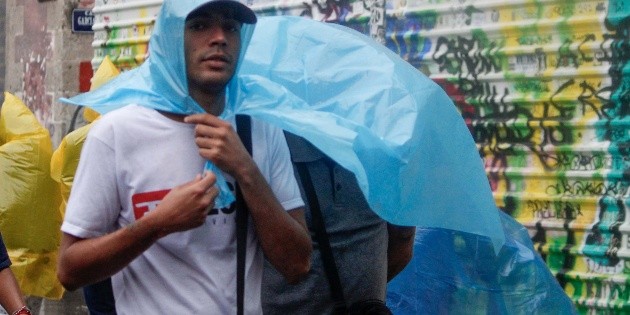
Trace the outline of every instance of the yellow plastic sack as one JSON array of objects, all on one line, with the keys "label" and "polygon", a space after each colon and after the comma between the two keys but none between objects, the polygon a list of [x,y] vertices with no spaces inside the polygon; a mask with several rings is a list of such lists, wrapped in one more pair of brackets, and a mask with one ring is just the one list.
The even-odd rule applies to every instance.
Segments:
[{"label": "yellow plastic sack", "polygon": [[65,136],[57,149],[53,153],[50,166],[50,176],[58,184],[60,193],[61,202],[59,206],[59,211],[63,217],[72,186],[73,179],[77,168],[82,147],[92,123],[77,129]]},{"label": "yellow plastic sack", "polygon": [[83,119],[90,123],[97,119],[100,115],[99,113],[95,111],[90,108],[84,107],[83,110]]},{"label": "yellow plastic sack", "polygon": [[60,240],[61,214],[58,210],[60,202],[59,188],[50,177],[50,161],[52,153],[52,144],[48,130],[41,126],[36,118],[20,99],[6,92],[0,113],[0,228],[12,262],[12,269],[24,294],[55,299],[60,299],[63,293],[63,289],[56,276],[57,252]]},{"label": "yellow plastic sack", "polygon": [[[91,85],[90,90],[93,90],[99,87],[115,77],[120,73],[120,71],[111,60],[109,56],[105,56],[94,75],[91,81]],[[91,122],[98,118],[100,114],[88,107],[84,107],[83,116],[86,121]]]},{"label": "yellow plastic sack", "polygon": [[[51,162],[51,176],[55,181],[59,183],[62,201],[60,207],[60,212],[65,215],[65,210],[78,164],[82,147],[93,121],[99,117],[98,113],[88,108],[84,108],[83,114],[86,121],[90,123],[73,131],[65,136],[57,149],[53,154]],[[120,72],[107,55],[92,78],[91,90],[95,89],[117,76]]]}]

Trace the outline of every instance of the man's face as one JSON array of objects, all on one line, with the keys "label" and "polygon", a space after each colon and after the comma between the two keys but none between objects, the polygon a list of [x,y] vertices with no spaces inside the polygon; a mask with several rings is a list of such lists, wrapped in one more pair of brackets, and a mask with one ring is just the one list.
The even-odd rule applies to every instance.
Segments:
[{"label": "man's face", "polygon": [[241,23],[229,17],[229,13],[216,9],[211,12],[205,12],[188,18],[185,25],[184,40],[187,74],[189,89],[205,92],[214,91],[222,91],[233,75],[237,64],[241,43],[240,35]]}]

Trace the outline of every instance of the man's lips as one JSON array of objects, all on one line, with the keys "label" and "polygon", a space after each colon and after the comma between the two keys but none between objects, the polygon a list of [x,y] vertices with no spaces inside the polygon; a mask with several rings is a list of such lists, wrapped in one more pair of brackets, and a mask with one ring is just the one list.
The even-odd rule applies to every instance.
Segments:
[{"label": "man's lips", "polygon": [[209,54],[211,55],[204,56],[201,60],[202,62],[214,67],[222,67],[226,65],[231,63],[231,59],[228,55],[220,54]]}]

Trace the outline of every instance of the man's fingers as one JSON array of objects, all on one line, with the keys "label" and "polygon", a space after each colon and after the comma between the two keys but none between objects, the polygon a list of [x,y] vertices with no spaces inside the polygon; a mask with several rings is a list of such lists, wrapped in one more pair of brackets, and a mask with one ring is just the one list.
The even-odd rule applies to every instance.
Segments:
[{"label": "man's fingers", "polygon": [[199,174],[195,176],[195,177],[192,181],[179,186],[181,188],[189,188],[197,190],[201,194],[206,194],[212,185],[213,186],[216,182],[216,176],[212,172],[206,171],[203,175]]},{"label": "man's fingers", "polygon": [[207,190],[216,183],[216,177],[214,173],[207,171],[206,171],[201,179],[198,184],[205,189],[203,190],[205,191]]},{"label": "man's fingers", "polygon": [[222,143],[216,139],[215,138],[207,137],[196,137],[195,140],[196,145],[200,148],[207,148],[205,149],[216,147],[221,145]]},{"label": "man's fingers", "polygon": [[218,187],[215,185],[214,185],[208,189],[207,193],[210,197],[212,201],[213,200],[217,197],[218,197],[219,193],[220,193]]},{"label": "man's fingers", "polygon": [[184,122],[193,124],[197,124],[205,122],[206,118],[206,114],[194,114],[184,117]]},{"label": "man's fingers", "polygon": [[195,176],[195,177],[192,181],[185,183],[175,188],[180,188],[178,189],[189,187],[194,185],[199,182],[202,178],[201,174],[199,174]]},{"label": "man's fingers", "polygon": [[219,122],[221,121],[221,120],[214,116],[206,113],[202,114],[194,114],[187,116],[184,118],[184,122],[194,124],[215,125]]},{"label": "man's fingers", "polygon": [[219,190],[216,185],[214,185],[208,189],[205,196],[204,197],[208,203],[207,208],[206,206],[207,214],[209,215],[215,205],[215,200],[218,196],[219,194]]}]

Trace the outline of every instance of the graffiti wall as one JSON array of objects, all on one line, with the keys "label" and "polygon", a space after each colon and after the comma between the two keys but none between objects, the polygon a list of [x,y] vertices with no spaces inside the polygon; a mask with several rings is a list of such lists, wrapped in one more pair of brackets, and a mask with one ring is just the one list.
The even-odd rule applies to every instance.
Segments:
[{"label": "graffiti wall", "polygon": [[507,4],[487,1],[420,2],[401,7],[403,14],[388,19],[388,47],[425,71],[449,93],[460,109],[484,159],[497,204],[527,227],[540,252],[566,291],[583,311],[598,309],[626,309],[628,298],[626,257],[628,257],[626,208],[628,204],[628,109],[627,90],[623,70],[627,60],[627,24],[624,20],[624,8],[611,1],[511,1]]},{"label": "graffiti wall", "polygon": [[[618,0],[391,0],[387,1],[371,0],[255,0],[248,3],[260,15],[296,15],[348,26],[373,37],[433,79],[446,90],[460,110],[475,140],[486,167],[497,205],[527,227],[540,253],[567,293],[583,313],[630,311],[630,219],[627,214],[630,206],[630,64],[630,1]],[[97,0],[93,65],[98,65],[106,54],[122,69],[135,67],[146,58],[148,36],[161,1]]]}]

